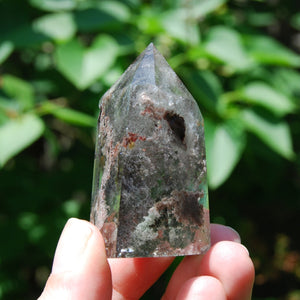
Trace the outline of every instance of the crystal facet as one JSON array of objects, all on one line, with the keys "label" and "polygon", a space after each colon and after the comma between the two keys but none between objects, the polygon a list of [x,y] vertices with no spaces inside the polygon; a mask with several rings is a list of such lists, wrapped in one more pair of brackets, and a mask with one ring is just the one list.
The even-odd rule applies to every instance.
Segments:
[{"label": "crystal facet", "polygon": [[100,102],[100,112],[96,145],[91,216],[91,220],[101,231],[104,237],[108,257],[136,257],[169,256],[201,254],[208,249],[210,243],[209,226],[209,218],[203,119],[196,102],[155,46],[151,43],[114,85],[105,93]]}]

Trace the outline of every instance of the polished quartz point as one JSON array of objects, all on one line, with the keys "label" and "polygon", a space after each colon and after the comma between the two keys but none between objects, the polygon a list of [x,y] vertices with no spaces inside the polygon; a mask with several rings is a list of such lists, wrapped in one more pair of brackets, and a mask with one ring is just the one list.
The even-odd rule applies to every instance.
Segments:
[{"label": "polished quartz point", "polygon": [[207,250],[210,244],[208,199],[206,175],[206,166],[203,119],[196,102],[164,58],[151,43],[113,86],[105,93],[100,102],[100,112],[96,145],[91,216],[91,220],[100,230],[104,238],[108,257],[145,257],[176,256],[200,254]]}]

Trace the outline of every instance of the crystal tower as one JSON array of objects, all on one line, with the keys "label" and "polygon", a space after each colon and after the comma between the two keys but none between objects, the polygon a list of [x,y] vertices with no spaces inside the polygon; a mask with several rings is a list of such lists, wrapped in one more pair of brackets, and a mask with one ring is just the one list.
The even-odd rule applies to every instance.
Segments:
[{"label": "crystal tower", "polygon": [[150,257],[200,254],[207,250],[210,244],[208,198],[206,176],[206,166],[203,119],[196,102],[164,58],[151,43],[121,77],[103,96],[100,101],[100,113],[96,143],[91,215],[91,220],[100,230],[104,238],[108,257]]}]

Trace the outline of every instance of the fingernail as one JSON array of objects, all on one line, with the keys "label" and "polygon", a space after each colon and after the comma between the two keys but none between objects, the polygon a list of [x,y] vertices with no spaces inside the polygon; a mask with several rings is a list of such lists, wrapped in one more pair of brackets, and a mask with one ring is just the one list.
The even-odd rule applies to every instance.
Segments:
[{"label": "fingernail", "polygon": [[229,226],[225,226],[234,232],[235,236],[233,239],[234,242],[241,243],[241,238],[239,234],[236,230]]},{"label": "fingernail", "polygon": [[87,245],[90,238],[92,234],[92,230],[87,223],[78,219],[72,218],[66,224],[59,240],[56,250],[52,269],[52,273],[58,273],[76,270],[76,269],[80,263],[85,251]]}]

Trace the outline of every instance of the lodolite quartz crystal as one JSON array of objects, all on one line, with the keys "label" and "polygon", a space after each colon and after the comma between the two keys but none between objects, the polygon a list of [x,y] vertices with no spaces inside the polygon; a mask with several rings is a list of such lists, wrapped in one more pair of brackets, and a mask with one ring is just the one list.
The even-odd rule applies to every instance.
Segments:
[{"label": "lodolite quartz crystal", "polygon": [[113,86],[105,93],[100,102],[100,112],[96,144],[91,215],[91,220],[101,231],[104,238],[108,257],[150,257],[200,254],[207,250],[210,244],[208,203],[203,119],[196,102],[163,57],[151,43]]}]

